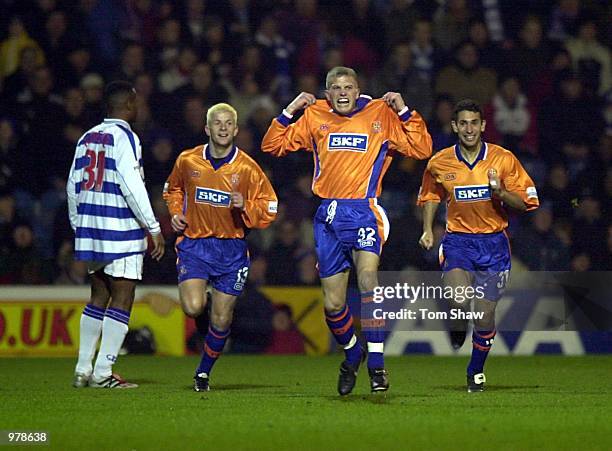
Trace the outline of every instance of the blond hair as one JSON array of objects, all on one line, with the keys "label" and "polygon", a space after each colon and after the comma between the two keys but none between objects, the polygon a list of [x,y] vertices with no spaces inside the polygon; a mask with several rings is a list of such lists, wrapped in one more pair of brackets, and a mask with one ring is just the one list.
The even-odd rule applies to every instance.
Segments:
[{"label": "blond hair", "polygon": [[226,103],[219,103],[210,107],[207,112],[206,117],[206,125],[210,124],[214,115],[220,112],[229,112],[232,116],[234,121],[237,125],[237,111],[230,105]]},{"label": "blond hair", "polygon": [[341,66],[336,66],[329,71],[326,76],[326,89],[329,89],[336,78],[343,76],[348,76],[354,78],[357,82],[357,76],[356,72],[352,68]]}]

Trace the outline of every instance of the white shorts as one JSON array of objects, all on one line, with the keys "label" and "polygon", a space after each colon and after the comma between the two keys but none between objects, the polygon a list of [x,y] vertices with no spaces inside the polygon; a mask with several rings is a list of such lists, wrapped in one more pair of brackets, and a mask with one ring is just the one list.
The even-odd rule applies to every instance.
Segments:
[{"label": "white shorts", "polygon": [[143,263],[143,254],[136,254],[108,262],[88,262],[88,273],[91,274],[104,268],[104,273],[112,277],[140,280],[142,279]]}]

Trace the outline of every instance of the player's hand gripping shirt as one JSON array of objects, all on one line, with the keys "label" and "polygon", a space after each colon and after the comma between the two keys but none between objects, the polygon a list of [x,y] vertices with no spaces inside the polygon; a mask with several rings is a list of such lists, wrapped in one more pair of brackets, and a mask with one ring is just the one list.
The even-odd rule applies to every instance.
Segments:
[{"label": "player's hand gripping shirt", "polygon": [[466,233],[493,233],[505,230],[508,226],[507,213],[500,200],[493,198],[488,179],[488,172],[492,169],[496,171],[504,189],[520,196],[529,211],[540,206],[535,185],[516,157],[509,151],[499,146],[488,143],[483,143],[480,153],[472,165],[466,162],[461,155],[458,145],[441,150],[430,159],[424,173],[417,203],[421,206],[430,201],[439,202],[446,199],[447,205],[447,231]]},{"label": "player's hand gripping shirt", "polygon": [[[181,153],[178,158],[164,188],[164,196],[171,216],[181,213],[186,216],[188,225],[184,232],[185,237],[194,238],[214,237],[219,238],[244,238],[244,228],[266,228],[275,219],[277,211],[277,197],[269,181],[262,170],[253,159],[241,150],[235,147],[225,159],[225,163],[215,170],[205,144]],[[244,210],[240,211],[231,206],[231,191],[241,192],[245,200]]]},{"label": "player's hand gripping shirt", "polygon": [[130,255],[142,253],[146,250],[145,228],[152,233],[160,233],[160,226],[154,216],[144,183],[144,174],[142,168],[142,152],[138,136],[133,132],[127,122],[117,119],[105,119],[104,122],[92,128],[79,139],[67,183],[67,194],[70,223],[76,235],[75,244],[75,258],[79,260],[96,261],[111,261]]},{"label": "player's hand gripping shirt", "polygon": [[289,126],[290,118],[283,114],[273,120],[262,142],[262,150],[279,157],[301,149],[313,151],[314,169],[312,188],[314,193],[322,198],[351,199],[373,198],[380,195],[383,176],[387,170],[395,153],[418,159],[428,158],[432,151],[432,141],[422,117],[415,111],[410,112],[407,108],[398,115],[381,99],[372,100],[362,95],[357,102],[357,110],[346,116],[336,114],[326,100],[319,100],[304,110],[304,116]]}]

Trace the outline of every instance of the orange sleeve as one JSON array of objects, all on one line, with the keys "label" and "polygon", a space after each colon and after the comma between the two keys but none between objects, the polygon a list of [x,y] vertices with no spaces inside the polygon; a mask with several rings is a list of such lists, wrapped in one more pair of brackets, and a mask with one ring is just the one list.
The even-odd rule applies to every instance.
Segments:
[{"label": "orange sleeve", "polygon": [[534,183],[517,158],[513,154],[509,154],[506,170],[504,172],[502,181],[506,190],[516,194],[524,201],[528,211],[538,208],[539,202],[537,191]]},{"label": "orange sleeve", "polygon": [[306,112],[296,123],[289,124],[291,119],[283,113],[273,120],[262,140],[261,148],[263,152],[267,152],[278,157],[282,157],[286,155],[290,152],[301,150],[313,150],[312,138],[308,129],[306,117],[308,112]]},{"label": "orange sleeve", "polygon": [[247,189],[245,195],[245,205],[244,209],[241,213],[242,219],[246,227],[251,228],[266,228],[276,219],[278,200],[275,191],[262,169],[254,163],[250,168],[250,174]]},{"label": "orange sleeve", "polygon": [[389,109],[389,111],[392,115],[392,129],[389,144],[389,148],[397,151],[406,157],[410,157],[416,159],[424,159],[429,158],[432,154],[432,140],[425,122],[420,114],[414,110],[411,112],[407,110],[400,115],[396,114],[393,110]]},{"label": "orange sleeve", "polygon": [[431,171],[431,159],[424,172],[421,185],[417,199],[417,205],[422,206],[428,202],[434,202],[439,203],[446,197],[446,193],[444,189],[436,180]]},{"label": "orange sleeve", "polygon": [[165,184],[164,187],[163,197],[166,202],[171,217],[177,214],[183,213],[185,195],[185,191],[182,174],[181,165],[183,159],[181,154],[176,161],[172,171]]}]

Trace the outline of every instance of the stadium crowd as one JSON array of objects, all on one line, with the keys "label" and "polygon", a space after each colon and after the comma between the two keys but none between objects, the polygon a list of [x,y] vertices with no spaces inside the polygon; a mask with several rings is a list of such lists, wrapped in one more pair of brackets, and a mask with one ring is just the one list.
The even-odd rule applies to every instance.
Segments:
[{"label": "stadium crowd", "polygon": [[[86,265],[73,259],[73,237],[67,214],[65,186],[75,144],[82,133],[103,119],[102,92],[106,82],[120,79],[132,81],[138,89],[139,113],[132,127],[142,140],[146,183],[169,249],[161,264],[145,264],[144,283],[176,284],[174,238],[161,189],[180,151],[204,143],[203,124],[207,107],[222,100],[234,105],[239,115],[238,146],[251,154],[266,171],[279,196],[279,219],[268,229],[250,233],[251,262],[250,285],[318,285],[311,220],[319,202],[311,195],[312,156],[302,151],[278,161],[258,149],[272,118],[301,90],[321,95],[326,71],[341,64],[358,70],[361,92],[377,97],[388,91],[396,91],[426,119],[436,151],[455,143],[450,123],[454,102],[468,96],[484,105],[487,127],[484,138],[512,150],[535,180],[542,206],[533,213],[511,219],[510,232],[515,269],[585,271],[612,270],[612,120],[611,7],[604,2],[581,0],[473,0],[224,0],[65,0],[0,0],[0,201],[0,284],[85,284],[87,277]],[[417,245],[421,232],[420,209],[414,205],[425,163],[397,158],[386,177],[381,201],[391,221],[391,232],[381,263],[381,270],[438,270],[437,245],[425,252]],[[434,231],[438,244],[444,232],[444,212],[441,207]]]}]

